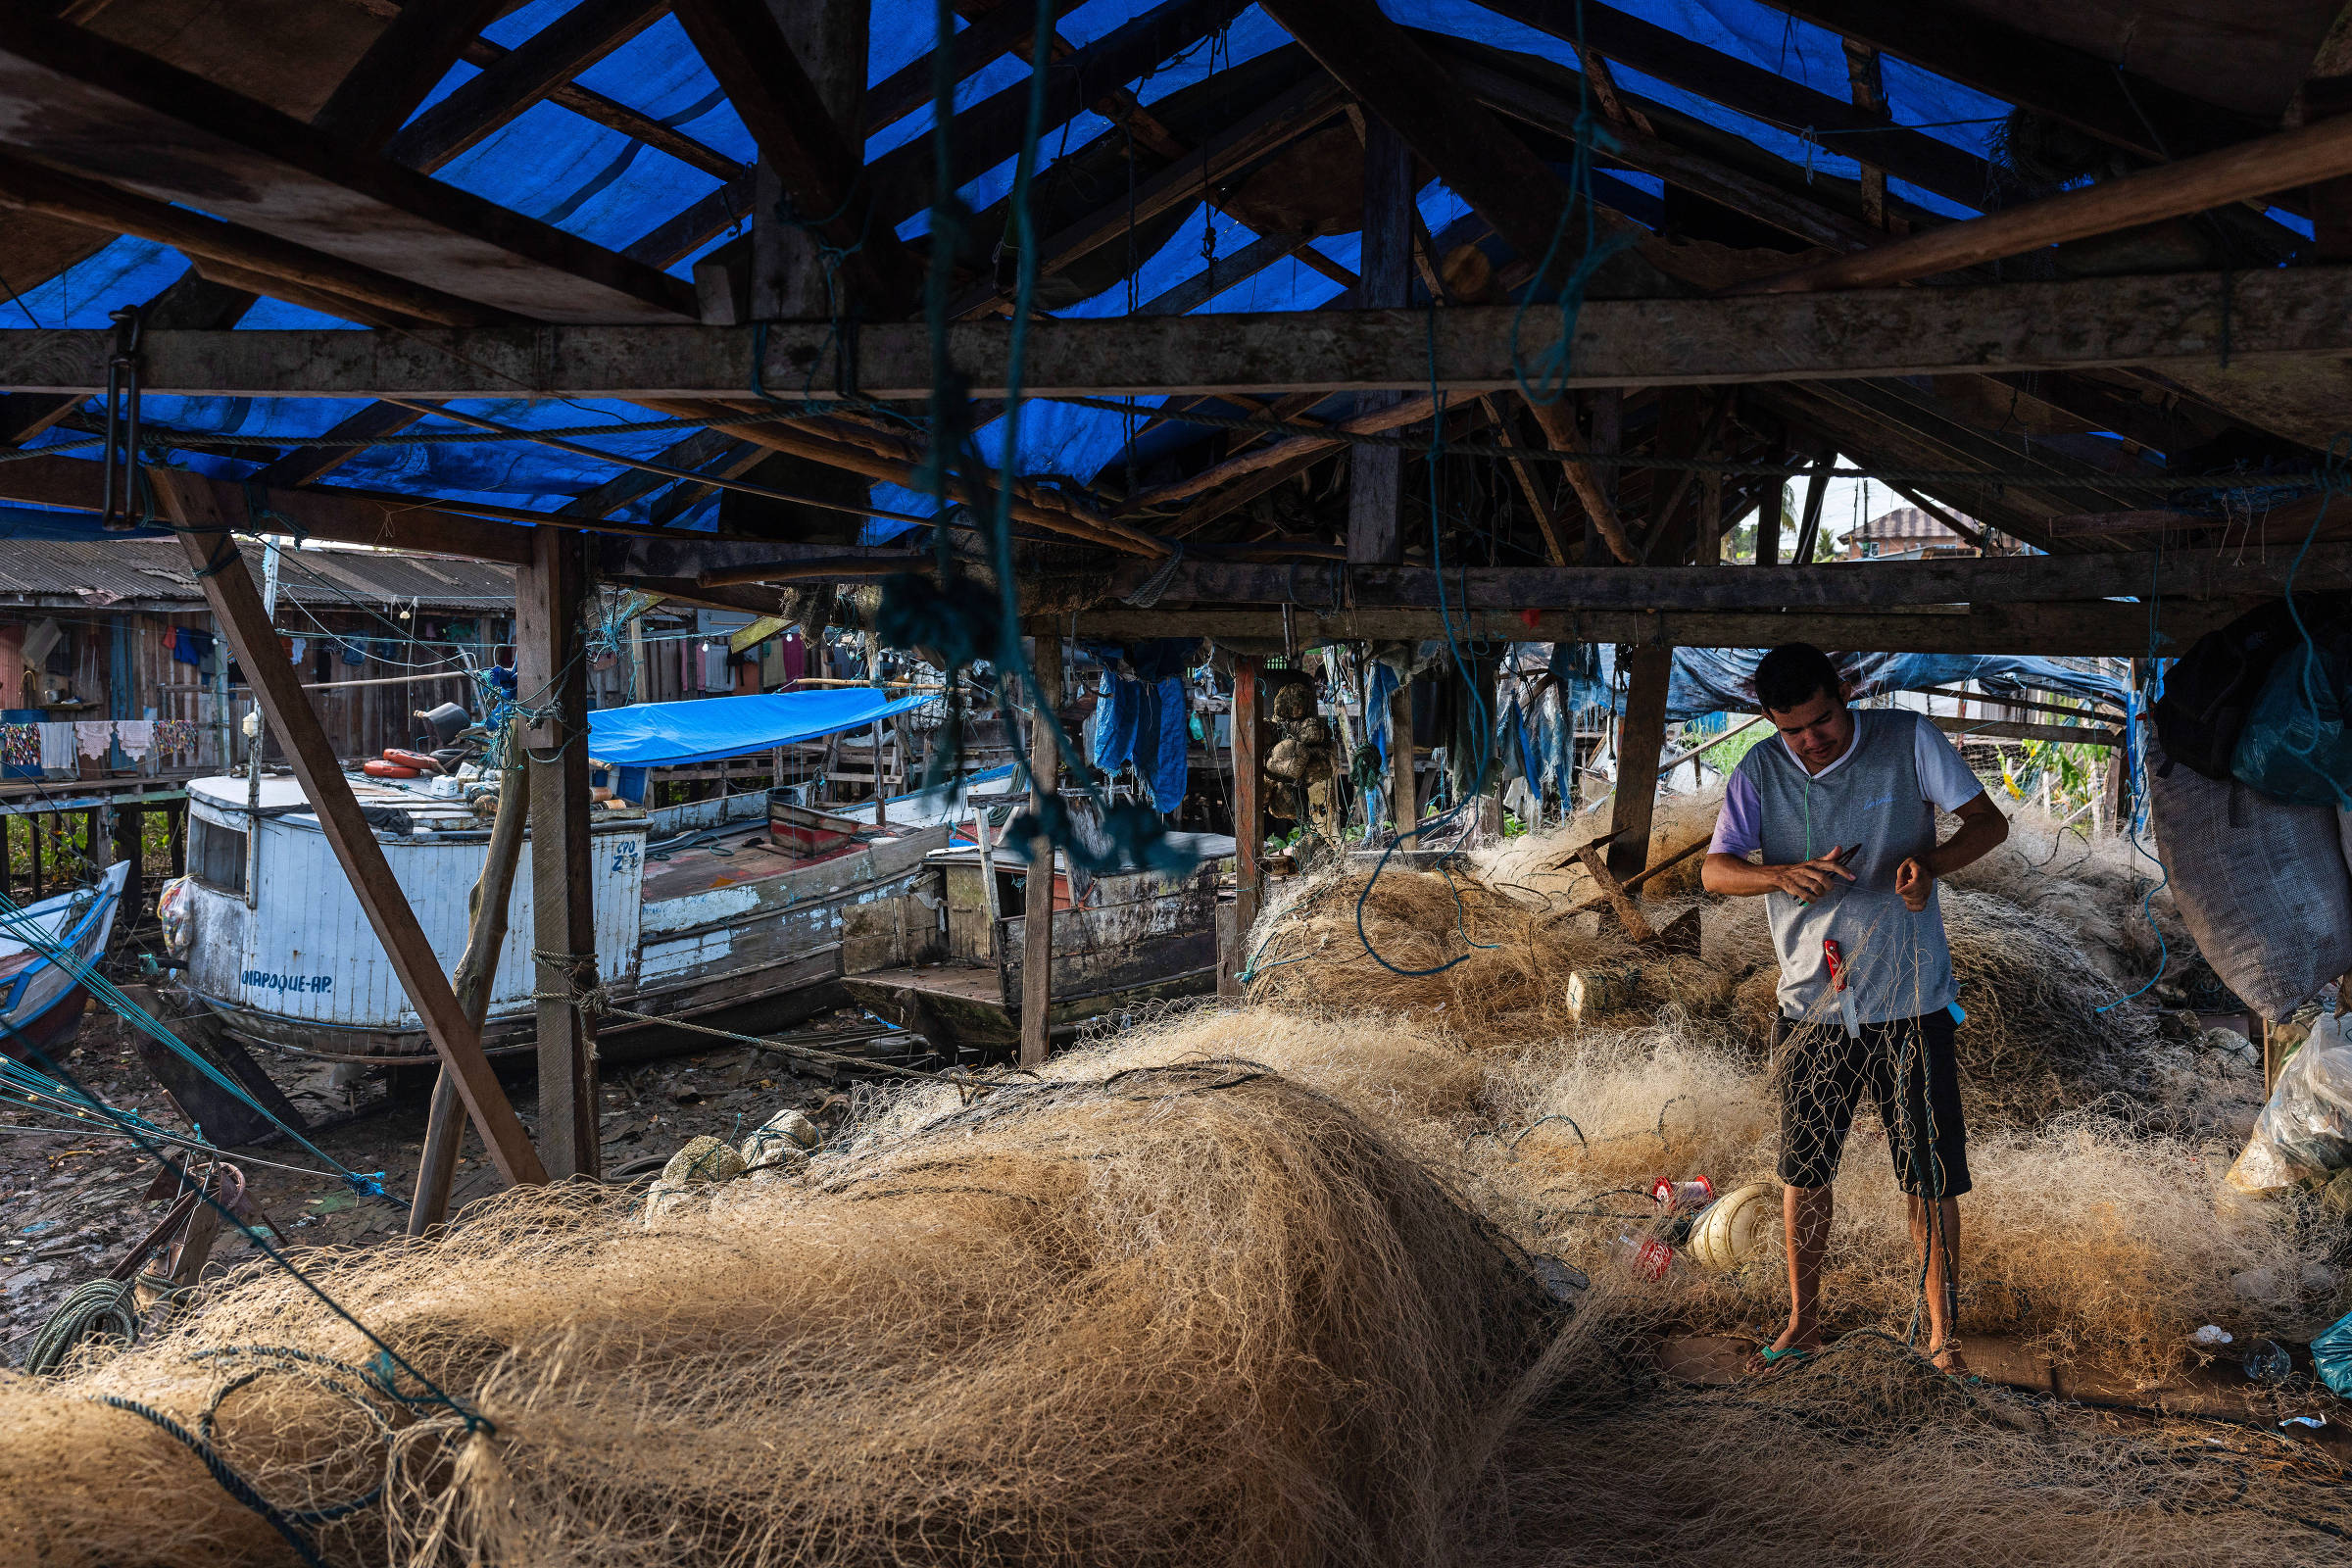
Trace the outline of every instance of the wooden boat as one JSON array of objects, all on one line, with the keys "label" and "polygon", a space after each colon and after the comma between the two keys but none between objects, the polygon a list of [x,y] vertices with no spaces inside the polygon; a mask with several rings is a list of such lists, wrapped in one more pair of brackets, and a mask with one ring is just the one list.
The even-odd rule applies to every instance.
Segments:
[{"label": "wooden boat", "polygon": [[0,1052],[23,1060],[34,1052],[52,1052],[71,1043],[77,1032],[90,997],[77,969],[63,966],[9,930],[30,925],[71,954],[79,967],[96,961],[105,950],[127,875],[127,863],[119,862],[103,870],[94,885],[55,895],[26,906],[21,918],[0,926]]},{"label": "wooden boat", "polygon": [[[1074,901],[1067,868],[1059,859],[1054,876],[1050,1029],[1058,1039],[1069,1040],[1082,1023],[1161,1000],[1211,994],[1217,981],[1217,862],[1236,853],[1230,836],[1176,833],[1170,837],[1200,858],[1193,873],[1171,882],[1148,871],[1097,876]],[[903,1027],[920,1031],[940,1053],[987,1058],[1007,1054],[1018,1042],[1030,873],[1027,861],[960,846],[929,854],[925,867],[937,876],[942,917],[935,942],[909,962],[845,972],[841,986],[853,1002]]]},{"label": "wooden boat", "polygon": [[[951,844],[950,801],[889,805],[884,825],[839,818],[818,844],[805,834],[773,835],[771,814],[806,815],[779,791],[756,791],[657,809],[598,808],[591,821],[591,903],[600,979],[617,1007],[669,1019],[742,1014],[762,1029],[778,1028],[844,1004],[837,981],[847,972],[912,962],[933,941],[938,871],[926,858]],[[299,784],[290,777],[191,780],[186,918],[175,953],[186,961],[182,988],[238,1038],[326,1059],[373,1062],[426,1061],[431,1048]],[[351,779],[392,871],[436,953],[453,968],[466,939],[468,899],[488,850],[489,825],[456,795],[455,780]],[[526,839],[510,905],[509,939],[496,969],[483,1042],[492,1054],[529,1052],[535,1033],[531,848]],[[713,732],[729,733],[728,704],[755,704],[749,718],[790,710],[770,698],[718,699],[616,710],[638,736],[670,724],[708,755]],[[609,1014],[599,1028],[600,1052],[625,1056],[654,1026]],[[774,717],[733,730],[745,753],[771,748],[792,721]],[[837,717],[840,692],[822,694]]]}]

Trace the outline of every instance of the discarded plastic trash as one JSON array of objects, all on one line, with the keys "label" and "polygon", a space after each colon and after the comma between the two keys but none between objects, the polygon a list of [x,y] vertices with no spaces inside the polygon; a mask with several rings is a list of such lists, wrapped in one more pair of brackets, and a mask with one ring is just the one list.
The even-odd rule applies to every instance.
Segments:
[{"label": "discarded plastic trash", "polygon": [[1621,1242],[1633,1250],[1627,1266],[1636,1277],[1651,1283],[1661,1280],[1671,1268],[1675,1254],[1673,1246],[1655,1235],[1642,1238],[1638,1242],[1632,1236],[1621,1236]]},{"label": "discarded plastic trash", "polygon": [[2291,1426],[2298,1426],[2315,1429],[2324,1428],[2327,1424],[2325,1416],[2305,1415],[2285,1418],[2278,1423],[2281,1429]]},{"label": "discarded plastic trash", "polygon": [[2318,1375],[2323,1383],[2339,1396],[2352,1396],[2352,1314],[2347,1314],[2312,1340],[2311,1348]]},{"label": "discarded plastic trash", "polygon": [[2284,1381],[2293,1371],[2292,1356],[2282,1348],[2271,1341],[2259,1339],[2251,1342],[2242,1361],[2243,1370],[2250,1381],[2261,1383],[2276,1383]]},{"label": "discarded plastic trash", "polygon": [[1661,1178],[1651,1185],[1649,1195],[1657,1205],[1666,1212],[1688,1212],[1699,1209],[1716,1200],[1716,1192],[1708,1177],[1701,1175],[1693,1180],[1678,1182],[1670,1178]]},{"label": "discarded plastic trash", "polygon": [[2231,1344],[2234,1336],[2217,1325],[2207,1324],[2196,1330],[2190,1337],[2191,1343],[2201,1347],[2209,1347]]}]

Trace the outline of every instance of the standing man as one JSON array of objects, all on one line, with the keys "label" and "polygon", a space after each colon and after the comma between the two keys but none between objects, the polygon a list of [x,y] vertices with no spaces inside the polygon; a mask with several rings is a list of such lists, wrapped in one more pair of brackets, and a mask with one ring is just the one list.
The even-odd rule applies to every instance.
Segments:
[{"label": "standing man", "polygon": [[[1935,884],[2005,841],[2009,824],[1949,742],[1924,715],[1901,710],[1850,710],[1846,687],[1827,655],[1807,644],[1785,645],[1766,654],[1755,674],[1756,701],[1780,734],[1752,748],[1734,770],[1701,878],[1706,890],[1725,896],[1766,896],[1781,977],[1773,1045],[1782,1102],[1780,1160],[1791,1306],[1788,1328],[1758,1356],[1766,1366],[1819,1349],[1818,1281],[1833,1210],[1833,1184],[1859,1097],[1868,1092],[1886,1130],[1897,1180],[1906,1192],[1926,1298],[1930,1357],[1947,1372],[1965,1370],[1954,1335],[1960,1195],[1971,1190],[1954,1052],[1956,991]],[[1937,846],[1937,810],[1956,813],[1961,827]]]}]

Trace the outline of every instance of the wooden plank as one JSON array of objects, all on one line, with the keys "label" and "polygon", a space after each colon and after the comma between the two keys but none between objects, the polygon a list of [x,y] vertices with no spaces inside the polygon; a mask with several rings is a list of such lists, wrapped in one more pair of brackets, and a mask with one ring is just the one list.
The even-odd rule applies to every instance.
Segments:
[{"label": "wooden plank", "polygon": [[[1803,639],[1837,651],[2148,656],[2152,640],[2160,657],[2180,657],[2196,638],[2227,624],[2252,603],[2244,600],[2166,601],[2153,607],[2112,602],[1990,605],[1947,612],[1765,612],[1453,610],[1449,625],[1453,636],[1521,641],[1599,641],[1675,646],[1754,648]],[[1166,608],[1080,612],[1074,631],[1066,620],[1040,626],[1087,639],[1118,642],[1159,637],[1206,637],[1271,647],[1284,641],[1286,617],[1280,609]],[[1343,641],[1426,639],[1446,636],[1448,624],[1432,609],[1327,611],[1301,606],[1293,611],[1286,625],[1305,647]]]},{"label": "wooden plank", "polygon": [[2327,121],[2137,172],[2101,180],[1977,219],[1934,227],[1856,253],[1731,287],[1737,293],[1883,287],[1985,264],[2062,243],[2167,220],[2352,173],[2352,116]]},{"label": "wooden plank", "polygon": [[535,319],[604,321],[693,319],[692,287],[569,234],[319,134],[287,115],[85,30],[26,16],[19,10],[0,41],[0,139],[81,175],[120,182],[156,200],[179,203],[344,261]]},{"label": "wooden plank", "polygon": [[1666,726],[1666,703],[1672,671],[1672,649],[1660,646],[1637,646],[1623,656],[1629,672],[1625,712],[1619,733],[1617,774],[1611,819],[1612,838],[1607,851],[1607,870],[1620,880],[1640,874],[1646,865]]},{"label": "wooden plank", "polygon": [[204,268],[228,269],[270,281],[262,286],[278,297],[300,297],[348,319],[378,326],[418,323],[457,326],[514,320],[513,316],[430,286],[283,240],[276,236],[50,169],[0,151],[0,206],[17,213],[61,218],[169,245]]},{"label": "wooden plank", "polygon": [[[204,513],[239,532],[289,531],[259,514],[276,513],[292,520],[310,537],[388,549],[459,556],[518,565],[528,560],[530,529],[438,513],[428,502],[408,498],[358,497],[331,489],[293,490],[251,488],[235,480],[208,478],[182,469],[148,468],[151,480],[170,473],[184,493],[201,496]],[[99,510],[103,480],[96,461],[63,457],[35,457],[0,464],[0,499],[93,512]]]},{"label": "wooden plank", "polygon": [[[956,32],[949,45],[954,76],[960,81],[1000,56],[1014,51],[1031,32],[1036,7],[1015,1],[995,6]],[[935,50],[915,58],[868,90],[868,121],[873,129],[885,127],[929,103],[934,91]]]},{"label": "wooden plank", "polygon": [[[660,19],[667,8],[661,0],[582,0],[397,131],[387,150],[394,160],[427,172],[443,167],[607,54]],[[419,0],[407,0],[401,17],[417,8]]]},{"label": "wooden plank", "polygon": [[[1051,839],[1042,835],[1030,841],[1025,915],[1043,911],[1044,918],[1025,919],[1022,970],[1019,1064],[1025,1067],[1042,1067],[1047,1059],[1053,996],[1054,913],[1055,851]],[[1031,808],[1042,813],[1056,791],[1060,760],[1052,716],[1061,701],[1062,647],[1059,637],[1042,634],[1033,639],[1032,661],[1036,670],[1039,702],[1030,721],[1029,758]]]},{"label": "wooden plank", "polygon": [[[2121,276],[2068,281],[1705,298],[1588,300],[1580,314],[1570,387],[1832,381],[2012,370],[2209,364],[2220,348],[2226,296],[2233,368],[2352,355],[2352,267],[2301,267],[2237,272]],[[752,361],[752,327],[573,325],[368,332],[318,330],[149,334],[144,355],[149,391],[224,396],[627,398],[669,401],[742,399]],[[1417,311],[1275,312],[1033,321],[1024,385],[1039,397],[1394,390],[1426,396],[1433,382],[1447,392],[1515,391],[1509,333],[1515,306]],[[73,328],[42,334],[37,354],[0,344],[0,389],[102,393],[112,333]],[[915,402],[931,396],[929,342],[919,321],[866,324],[855,347],[861,395]],[[831,400],[838,347],[828,322],[784,322],[767,330],[764,383]],[[1008,322],[955,323],[949,353],[979,388],[1003,383]]]},{"label": "wooden plank", "polygon": [[445,1067],[455,1074],[462,1099],[499,1171],[511,1183],[544,1182],[546,1171],[481,1050],[479,1034],[466,1018],[429,943],[361,811],[331,745],[292,664],[285,659],[254,579],[225,530],[229,520],[212,509],[208,489],[180,486],[169,469],[155,473],[159,506],[172,519],[219,624],[236,653],[268,722],[277,738],[387,957]]},{"label": "wooden plank", "polygon": [[[231,329],[259,298],[255,293],[209,280],[191,269],[146,303],[143,329]],[[0,397],[0,446],[21,446],[79,408],[85,400],[77,395],[8,394]]]},{"label": "wooden plank", "polygon": [[314,128],[360,149],[378,151],[460,60],[481,29],[507,9],[507,0],[407,0],[310,122]]},{"label": "wooden plank", "polygon": [[579,536],[543,528],[532,533],[533,561],[516,573],[515,650],[518,702],[526,718],[520,737],[529,755],[532,857],[533,937],[541,1146],[552,1179],[600,1175],[599,1091],[593,1014],[571,1001],[599,987],[593,915],[583,613],[590,592]]}]

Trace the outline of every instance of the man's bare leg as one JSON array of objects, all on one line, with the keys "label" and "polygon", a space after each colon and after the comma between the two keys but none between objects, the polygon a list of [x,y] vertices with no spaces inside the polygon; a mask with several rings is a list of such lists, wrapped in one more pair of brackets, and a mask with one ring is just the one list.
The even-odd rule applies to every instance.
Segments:
[{"label": "man's bare leg", "polygon": [[1790,1321],[1772,1348],[1784,1349],[1795,1347],[1816,1350],[1823,1344],[1818,1319],[1818,1299],[1821,1269],[1834,1211],[1834,1189],[1827,1187],[1808,1189],[1791,1185],[1784,1187],[1784,1225],[1791,1302]]},{"label": "man's bare leg", "polygon": [[1930,1333],[1926,1354],[1940,1368],[1951,1373],[1965,1373],[1967,1369],[1956,1342],[1956,1328],[1949,1318],[1961,1233],[1957,1199],[1942,1199],[1937,1202],[1936,1225],[1932,1240],[1929,1232],[1927,1203],[1918,1194],[1907,1197],[1915,1262],[1924,1262],[1926,1269],[1926,1305]]}]

